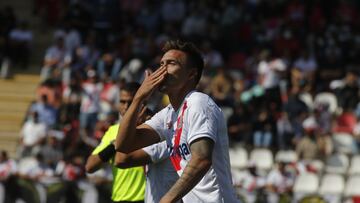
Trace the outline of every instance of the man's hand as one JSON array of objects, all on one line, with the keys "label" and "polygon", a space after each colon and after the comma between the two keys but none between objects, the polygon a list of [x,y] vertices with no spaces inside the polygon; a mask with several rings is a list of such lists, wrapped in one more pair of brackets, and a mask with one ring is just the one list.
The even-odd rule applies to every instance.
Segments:
[{"label": "man's hand", "polygon": [[146,70],[145,73],[145,78],[137,92],[135,96],[134,95],[134,100],[138,100],[143,101],[147,100],[152,94],[159,86],[163,80],[164,80],[167,73],[167,71],[166,66],[163,66],[159,68],[153,73],[152,74],[150,70]]}]

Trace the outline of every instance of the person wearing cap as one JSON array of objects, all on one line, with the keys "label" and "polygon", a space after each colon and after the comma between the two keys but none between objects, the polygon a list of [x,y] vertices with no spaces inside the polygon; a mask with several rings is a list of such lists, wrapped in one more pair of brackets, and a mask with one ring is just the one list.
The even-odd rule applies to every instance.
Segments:
[{"label": "person wearing cap", "polygon": [[304,120],[302,124],[304,131],[304,136],[301,138],[296,146],[296,151],[298,155],[299,158],[305,160],[312,160],[318,157],[319,153],[319,149],[318,147],[316,133],[317,125],[316,120],[312,117],[308,117],[308,118]]}]

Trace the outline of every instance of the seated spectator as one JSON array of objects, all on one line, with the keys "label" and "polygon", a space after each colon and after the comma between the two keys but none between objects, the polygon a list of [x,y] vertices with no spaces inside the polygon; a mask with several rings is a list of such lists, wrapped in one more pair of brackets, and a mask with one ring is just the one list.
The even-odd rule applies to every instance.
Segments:
[{"label": "seated spectator", "polygon": [[264,177],[259,176],[257,172],[257,168],[255,163],[248,163],[247,169],[241,177],[240,179],[235,179],[234,182],[234,186],[240,189],[240,194],[244,196],[246,200],[247,203],[253,203],[263,201],[267,201],[264,199],[260,199],[263,197],[262,190],[265,186],[266,181]]},{"label": "seated spectator", "polygon": [[115,52],[111,51],[107,51],[100,57],[97,63],[97,72],[99,76],[100,79],[102,80],[109,77],[113,80],[117,80],[119,77],[119,72],[123,65],[123,61],[122,60]]},{"label": "seated spectator", "polygon": [[315,159],[319,159],[325,157],[329,155],[333,152],[333,145],[332,141],[331,134],[322,131],[314,116],[309,116],[311,117],[306,118],[303,123],[304,135],[299,141],[296,147],[296,151],[300,160],[307,162]]},{"label": "seated spectator", "polygon": [[304,120],[307,116],[309,110],[307,106],[300,98],[300,90],[296,88],[293,88],[291,92],[288,99],[287,103],[284,104],[284,109],[287,114],[293,130],[294,136],[293,141],[292,139],[293,144],[296,144],[300,140],[303,135],[303,129],[302,124]]},{"label": "seated spectator", "polygon": [[262,108],[256,115],[253,128],[254,133],[253,136],[253,143],[255,147],[270,147],[272,143],[274,128],[274,123],[273,118],[269,114],[267,109],[263,108]]},{"label": "seated spectator", "polygon": [[278,149],[284,150],[293,148],[292,147],[292,141],[294,134],[292,126],[290,121],[288,117],[288,115],[285,111],[281,112],[280,117],[276,122],[277,130],[277,141]]},{"label": "seated spectator", "polygon": [[31,105],[30,110],[33,112],[37,112],[38,116],[38,119],[40,123],[44,123],[46,126],[48,128],[56,124],[57,120],[57,110],[52,106],[48,103],[48,99],[46,95],[42,95],[40,99],[42,99],[41,100]]},{"label": "seated spectator", "polygon": [[354,130],[357,120],[354,112],[353,109],[347,108],[346,107],[343,111],[336,119],[332,130],[335,132],[342,132],[352,134]]},{"label": "seated spectator", "polygon": [[294,179],[292,175],[286,171],[286,164],[281,162],[278,164],[276,168],[272,169],[269,173],[267,177],[266,183],[267,197],[267,202],[270,203],[277,203],[284,199],[289,199],[290,197],[289,196],[292,190],[292,188],[294,184]]},{"label": "seated spectator", "polygon": [[18,156],[20,157],[24,157],[33,155],[35,151],[39,149],[41,145],[46,138],[47,133],[47,129],[46,124],[39,121],[39,116],[37,112],[33,111],[28,119],[24,124],[21,130],[20,135],[19,152]]},{"label": "seated spectator", "polygon": [[243,105],[239,104],[235,106],[235,109],[233,113],[229,118],[227,122],[228,126],[228,133],[230,140],[230,141],[248,143],[250,142],[250,136],[252,127],[252,123],[249,119],[250,115],[245,105]]},{"label": "seated spectator", "polygon": [[61,160],[63,160],[63,147],[61,143],[64,137],[64,133],[60,131],[54,130],[50,130],[46,139],[46,142],[40,147],[39,152],[44,158],[44,162],[50,167],[55,170],[57,163]]},{"label": "seated spectator", "polygon": [[[84,157],[79,154],[73,154],[69,156],[68,160],[59,162],[56,169],[56,173],[60,175],[64,181],[64,193],[61,197],[65,198],[65,202],[86,202],[93,203],[97,202],[98,198],[98,193],[93,185],[89,183],[86,179],[85,172],[85,162]],[[82,194],[79,198],[78,192],[82,190]]]},{"label": "seated spectator", "polygon": [[22,198],[26,198],[26,200],[30,202],[38,200],[41,202],[46,202],[47,197],[46,190],[46,184],[51,183],[55,177],[55,171],[44,162],[44,157],[40,153],[36,153],[35,157],[28,157],[21,159],[19,165],[21,165],[21,168],[19,168],[19,177],[26,183],[21,186],[21,195],[23,192],[31,194],[24,194]]},{"label": "seated spectator", "polygon": [[41,100],[44,94],[45,96],[46,94],[48,104],[53,107],[56,108],[60,107],[62,101],[61,100],[62,89],[61,82],[57,80],[49,79],[40,83],[40,84],[36,91],[36,98],[37,100]]},{"label": "seated spectator", "polygon": [[61,121],[66,123],[70,123],[75,120],[78,120],[79,118],[81,101],[82,97],[82,91],[81,82],[79,78],[77,77],[72,77],[69,85],[65,86],[62,96],[62,110]]},{"label": "seated spectator", "polygon": [[62,77],[62,73],[64,68],[69,66],[72,60],[71,53],[68,52],[65,47],[64,43],[64,39],[63,37],[59,37],[55,39],[55,43],[51,47],[46,50],[43,67],[42,66],[41,73],[41,78],[43,81],[50,78],[54,78],[61,79]]},{"label": "seated spectator", "polygon": [[9,38],[10,40],[9,51],[11,55],[11,62],[14,64],[20,64],[22,69],[26,69],[28,67],[30,52],[31,54],[31,45],[33,38],[32,32],[28,27],[28,23],[24,21],[20,22],[18,28],[14,28],[14,29],[10,31]]},{"label": "seated spectator", "polygon": [[81,43],[81,37],[79,32],[72,26],[70,22],[65,21],[62,27],[58,29],[54,32],[54,38],[63,38],[64,40],[64,45],[67,52],[72,53],[75,49],[79,47]]},{"label": "seated spectator", "polygon": [[223,106],[229,106],[231,107],[233,105],[231,99],[230,100],[231,95],[232,85],[232,78],[226,73],[224,69],[218,69],[218,71],[211,81],[210,86],[210,94],[214,100],[220,107]]},{"label": "seated spectator", "polygon": [[44,178],[50,177],[54,176],[55,171],[47,165],[44,161],[44,157],[40,153],[36,153],[35,156],[29,157],[24,158],[19,161],[27,164],[21,164],[22,168],[19,168],[19,175],[21,178],[36,182]]},{"label": "seated spectator", "polygon": [[71,74],[78,78],[86,78],[86,71],[89,70],[94,69],[96,68],[96,64],[100,56],[100,52],[95,45],[95,35],[92,31],[91,33],[89,33],[85,40],[84,44],[76,49],[74,53],[71,65]]},{"label": "seated spectator", "polygon": [[9,158],[7,152],[1,149],[0,154],[0,202],[15,202],[15,200],[18,195],[18,187],[16,181],[17,168],[17,164],[15,160]]},{"label": "seated spectator", "polygon": [[307,81],[307,84],[310,86],[314,85],[315,79],[315,75],[317,68],[317,62],[314,56],[310,55],[309,51],[305,49],[304,49],[301,54],[295,61],[293,65],[293,67],[298,69],[299,70],[303,80]]}]

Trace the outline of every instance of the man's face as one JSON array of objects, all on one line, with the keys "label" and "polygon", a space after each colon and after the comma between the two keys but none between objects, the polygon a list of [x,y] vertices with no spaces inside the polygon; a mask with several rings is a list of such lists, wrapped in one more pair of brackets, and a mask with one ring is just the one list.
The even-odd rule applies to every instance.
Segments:
[{"label": "man's face", "polygon": [[167,93],[171,91],[171,90],[180,89],[189,82],[189,80],[190,76],[194,73],[196,73],[196,70],[187,67],[187,58],[185,53],[181,51],[177,50],[170,50],[164,54],[160,62],[160,66],[166,66],[167,72],[168,73],[164,81],[161,85],[160,87],[160,91]]},{"label": "man's face", "polygon": [[133,99],[133,97],[134,95],[127,91],[123,90],[122,91],[121,89],[120,94],[119,111],[121,116],[123,116],[129,107]]}]

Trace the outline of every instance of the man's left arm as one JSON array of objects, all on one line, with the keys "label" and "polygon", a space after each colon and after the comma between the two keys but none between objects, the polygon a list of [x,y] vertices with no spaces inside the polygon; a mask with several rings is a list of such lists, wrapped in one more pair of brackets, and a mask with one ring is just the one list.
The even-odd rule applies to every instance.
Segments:
[{"label": "man's left arm", "polygon": [[198,182],[202,179],[212,165],[212,153],[214,145],[214,142],[211,138],[203,137],[193,141],[190,146],[191,154],[191,158],[184,170],[183,173],[177,181],[161,200],[160,203],[166,203],[175,202],[179,200],[195,187]]}]

